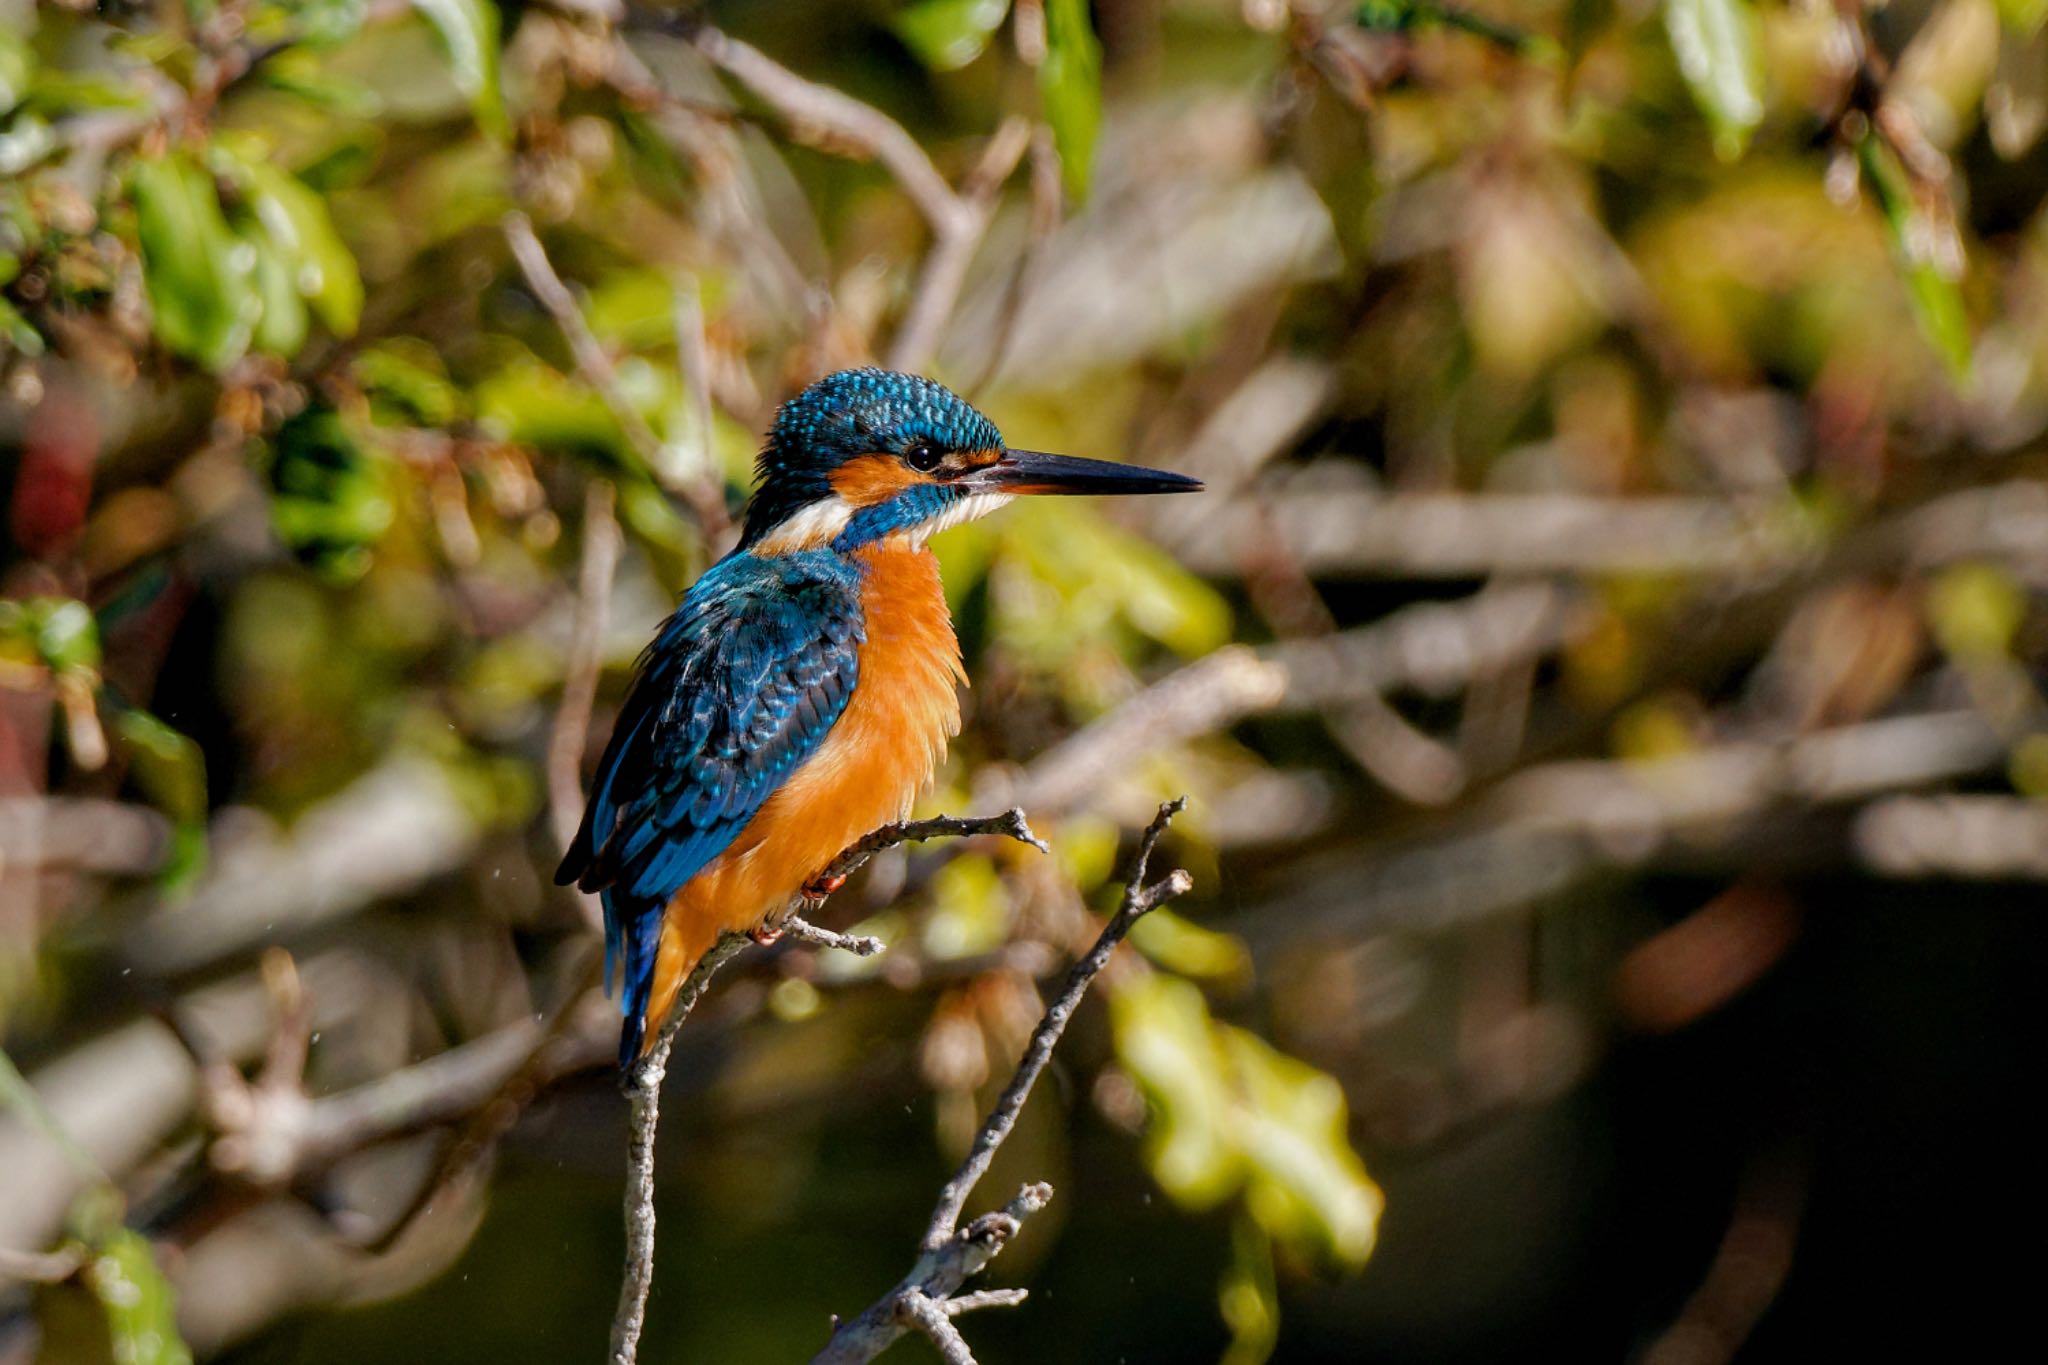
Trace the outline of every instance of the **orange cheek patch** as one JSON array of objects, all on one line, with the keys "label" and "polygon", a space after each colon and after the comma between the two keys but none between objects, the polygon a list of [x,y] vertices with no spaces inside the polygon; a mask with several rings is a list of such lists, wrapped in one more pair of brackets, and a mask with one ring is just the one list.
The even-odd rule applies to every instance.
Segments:
[{"label": "orange cheek patch", "polygon": [[928,478],[911,470],[894,456],[876,454],[859,456],[844,462],[830,474],[829,480],[837,495],[853,507],[867,507],[879,504],[910,487],[930,482]]}]

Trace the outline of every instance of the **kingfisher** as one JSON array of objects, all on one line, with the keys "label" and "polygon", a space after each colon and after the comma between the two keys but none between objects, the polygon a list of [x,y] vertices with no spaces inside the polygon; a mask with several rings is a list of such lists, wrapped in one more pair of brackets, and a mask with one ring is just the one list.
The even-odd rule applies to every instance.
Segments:
[{"label": "kingfisher", "polygon": [[1153,469],[1010,448],[990,419],[936,381],[870,367],[838,372],[816,381],[779,409],[757,463],[757,483],[737,546],[696,580],[644,652],[591,784],[584,817],[555,878],[601,896],[606,930],[606,986],[621,978],[621,1067],[630,1069],[652,1044],[690,970],[727,931],[765,937],[798,896],[829,893],[819,874],[846,847],[880,826],[906,817],[959,727],[958,689],[967,679],[929,537],[1027,494],[1156,494],[1199,490],[1198,480]]}]

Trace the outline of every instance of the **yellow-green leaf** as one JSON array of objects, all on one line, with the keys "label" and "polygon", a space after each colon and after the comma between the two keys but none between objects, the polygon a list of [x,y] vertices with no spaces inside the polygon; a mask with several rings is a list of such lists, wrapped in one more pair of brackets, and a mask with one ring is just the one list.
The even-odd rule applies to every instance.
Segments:
[{"label": "yellow-green leaf", "polygon": [[85,1270],[85,1277],[105,1313],[115,1365],[191,1365],[192,1356],[177,1330],[175,1294],[158,1265],[146,1239],[124,1227],[107,1238]]},{"label": "yellow-green leaf", "polygon": [[486,133],[501,140],[509,136],[510,129],[499,81],[499,14],[491,0],[413,0],[414,7],[434,25],[449,53],[453,80],[469,101],[476,120]]},{"label": "yellow-green leaf", "polygon": [[269,242],[291,292],[306,301],[328,329],[338,337],[352,336],[360,319],[364,291],[355,259],[340,238],[321,196],[290,174],[262,159],[254,150],[224,142],[216,146],[216,168],[242,192]]},{"label": "yellow-green leaf", "polygon": [[1937,228],[1917,201],[1897,156],[1874,134],[1867,134],[1858,142],[1859,164],[1885,222],[1895,256],[1906,280],[1915,318],[1924,337],[1943,360],[1951,376],[1960,383],[1968,381],[1971,366],[1972,338],[1958,278],[1960,261],[1947,262],[1935,244],[1949,229]]},{"label": "yellow-green leaf", "polygon": [[895,14],[890,25],[909,48],[931,69],[949,71],[968,65],[981,55],[1009,12],[1010,0],[919,0]]},{"label": "yellow-green leaf", "polygon": [[1740,155],[1763,115],[1762,68],[1756,15],[1748,0],[1665,0],[1666,28],[1680,69],[1696,101],[1713,128],[1717,153],[1728,160]]},{"label": "yellow-green leaf", "polygon": [[149,797],[175,821],[191,825],[204,819],[207,807],[205,759],[197,743],[146,710],[126,707],[118,712],[114,728],[130,749],[132,774]]},{"label": "yellow-green leaf", "polygon": [[188,156],[176,152],[138,162],[130,179],[146,285],[156,334],[166,347],[219,371],[246,352],[262,307],[253,285],[256,251],[233,234],[225,219],[211,175]]},{"label": "yellow-green leaf", "polygon": [[2020,34],[2031,37],[2040,31],[2044,21],[2048,19],[2048,0],[1997,0],[1998,11],[2007,26]]}]

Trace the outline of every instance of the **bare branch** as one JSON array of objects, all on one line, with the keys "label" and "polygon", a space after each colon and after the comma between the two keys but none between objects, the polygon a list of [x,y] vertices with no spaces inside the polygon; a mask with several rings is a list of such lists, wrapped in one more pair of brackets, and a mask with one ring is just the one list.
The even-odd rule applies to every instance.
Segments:
[{"label": "bare branch", "polygon": [[[669,464],[662,442],[623,393],[615,366],[585,319],[577,302],[554,268],[528,217],[516,210],[504,216],[501,229],[528,286],[553,318],[569,347],[577,369],[596,392],[648,469],[659,475],[667,471]],[[688,499],[706,535],[716,535],[730,522],[720,492],[693,479],[677,490]]]},{"label": "bare branch", "polygon": [[828,144],[874,158],[894,177],[937,233],[949,232],[965,208],[917,141],[900,124],[881,111],[835,89],[801,77],[752,46],[708,26],[699,26],[688,37],[705,59],[740,82],[785,119],[797,140]]},{"label": "bare branch", "polygon": [[925,1332],[948,1365],[976,1365],[968,1344],[954,1325],[943,1301],[933,1299],[919,1290],[913,1289],[906,1292],[898,1302],[899,1319]]},{"label": "bare branch", "polygon": [[977,1134],[966,1158],[940,1194],[911,1272],[853,1320],[841,1324],[811,1365],[848,1365],[872,1359],[912,1327],[924,1331],[949,1361],[974,1359],[949,1319],[958,1312],[1021,1301],[1021,1296],[977,1294],[954,1300],[955,1292],[1001,1250],[1029,1214],[1044,1206],[1053,1193],[1047,1184],[1027,1186],[1002,1210],[958,1226],[964,1205],[1009,1134],[1086,991],[1132,927],[1145,913],[1192,888],[1192,878],[1179,868],[1149,886],[1145,881],[1151,856],[1172,818],[1185,807],[1185,797],[1164,804],[1141,837],[1120,905],[1089,952],[1072,966],[1062,990],[1038,1024],[1010,1081]]},{"label": "bare branch", "polygon": [[[747,935],[729,934],[721,938],[686,978],[671,1013],[644,1058],[629,1071],[624,1083],[629,1099],[629,1142],[624,1207],[626,1254],[618,1305],[611,1328],[610,1355],[611,1365],[635,1365],[652,1273],[655,1242],[654,1185],[654,1147],[659,1115],[659,1094],[676,1034],[708,989],[715,974],[753,942]],[[906,842],[942,836],[1004,835],[1048,852],[1047,846],[1031,831],[1021,810],[1013,809],[993,817],[941,817],[886,826],[857,841],[829,863],[813,881],[828,888],[816,896],[800,897],[776,927],[784,934],[818,946],[839,948],[866,956],[882,950],[879,940],[820,929],[794,913],[800,905],[821,903],[835,878],[852,872],[879,851]]]},{"label": "bare branch", "polygon": [[1014,116],[997,129],[943,225],[934,220],[935,240],[923,263],[910,302],[887,354],[890,368],[919,371],[929,364],[960,296],[971,261],[986,232],[1000,190],[1031,144],[1031,127],[1028,121]]},{"label": "bare branch", "polygon": [[582,802],[581,768],[596,691],[613,577],[619,557],[620,533],[613,511],[616,490],[608,480],[594,479],[586,489],[582,554],[574,628],[568,654],[562,697],[551,734],[547,762],[550,814],[558,847],[566,848],[575,836]]}]

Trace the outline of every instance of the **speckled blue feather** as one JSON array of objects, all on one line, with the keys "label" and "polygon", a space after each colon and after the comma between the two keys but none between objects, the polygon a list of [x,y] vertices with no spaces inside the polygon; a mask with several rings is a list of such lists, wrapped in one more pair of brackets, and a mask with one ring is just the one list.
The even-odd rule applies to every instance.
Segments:
[{"label": "speckled blue feather", "polygon": [[829,473],[849,458],[881,452],[902,453],[921,440],[952,451],[1000,448],[1001,434],[987,418],[942,386],[915,376],[865,368],[827,375],[781,408],[758,463],[759,481],[739,547],[698,579],[646,651],[594,777],[584,820],[555,878],[599,894],[605,910],[607,989],[616,968],[623,980],[621,1064],[636,1058],[653,981],[663,910],[677,891],[732,843],[773,792],[820,746],[854,694],[865,633],[856,547],[939,514],[956,491],[923,486],[856,514],[830,548],[771,555],[752,552],[766,532],[814,502],[833,496]]},{"label": "speckled blue feather", "polygon": [[583,823],[556,878],[599,893],[605,910],[607,989],[615,968],[623,968],[621,1064],[636,1056],[653,977],[662,910],[675,892],[730,844],[765,801],[819,745],[843,711],[858,680],[858,650],[865,638],[859,600],[859,572],[851,560],[823,550],[769,557],[740,553],[722,560],[698,580],[649,646],[597,770]]},{"label": "speckled blue feather", "polygon": [[832,495],[829,473],[841,464],[860,455],[882,452],[899,454],[921,440],[952,451],[1001,448],[1002,434],[988,418],[942,385],[922,377],[870,368],[842,371],[819,380],[781,408],[757,464],[758,488],[750,507],[741,547],[749,547],[770,529],[807,505]]}]

